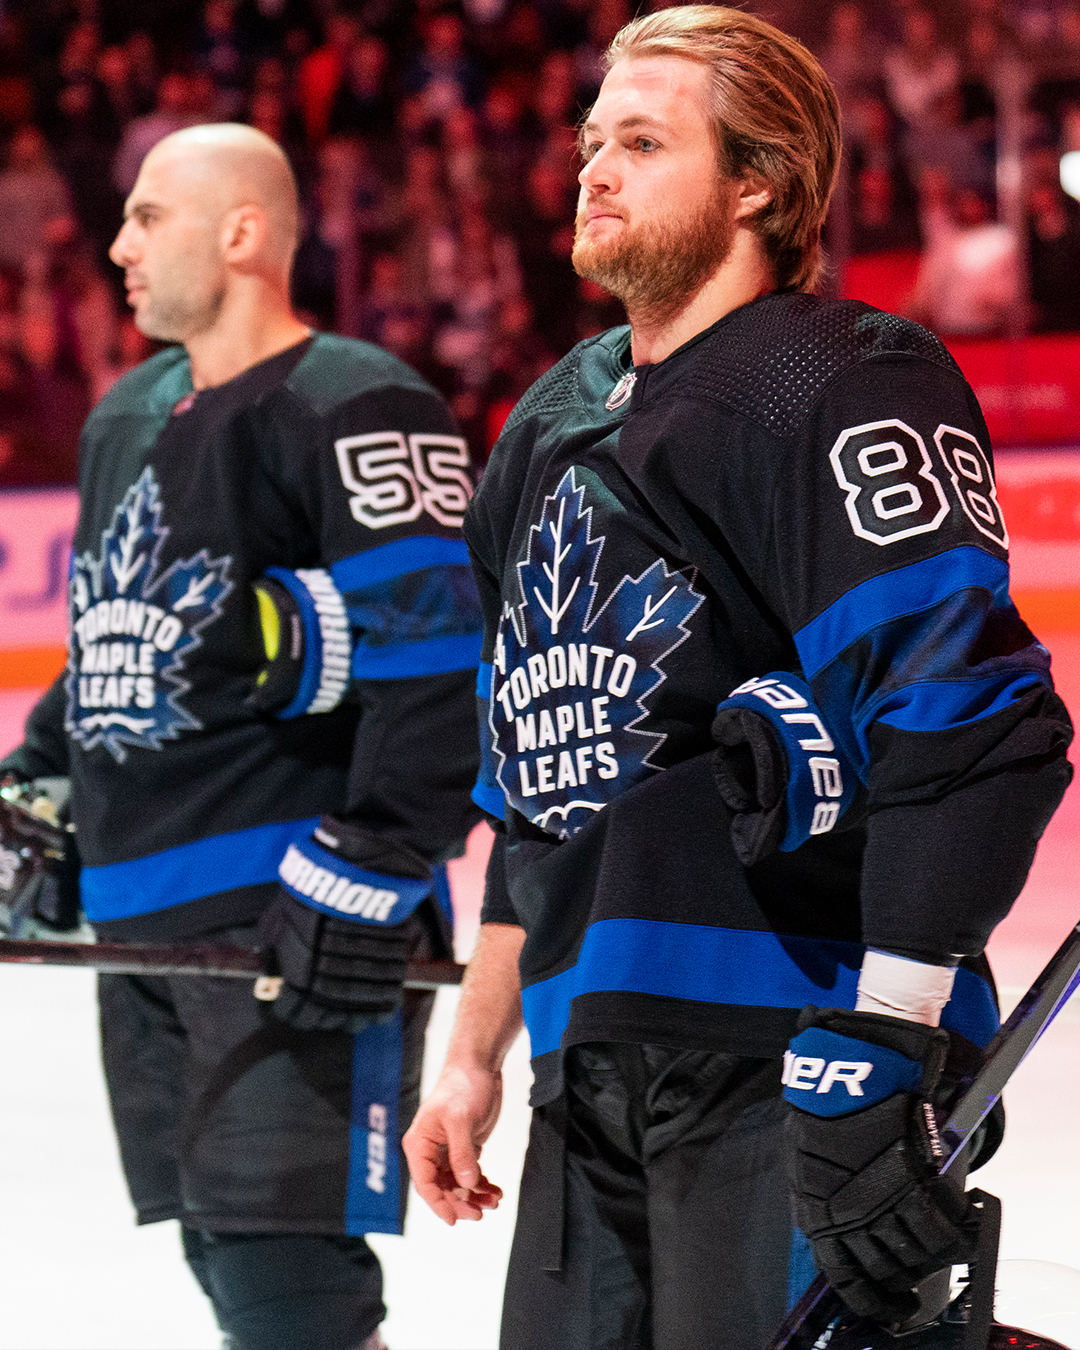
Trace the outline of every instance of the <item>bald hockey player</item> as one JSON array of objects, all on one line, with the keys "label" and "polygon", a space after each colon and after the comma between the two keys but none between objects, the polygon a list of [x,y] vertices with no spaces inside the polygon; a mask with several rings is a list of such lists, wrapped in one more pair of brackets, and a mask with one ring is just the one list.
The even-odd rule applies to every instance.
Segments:
[{"label": "bald hockey player", "polygon": [[499,1109],[500,1063],[525,1014],[535,1071],[534,1114],[502,1319],[504,1350],[747,1350],[766,1345],[817,1265],[856,1311],[895,1327],[918,1315],[914,1286],[970,1253],[975,1221],[964,1195],[936,1178],[932,1100],[996,1026],[982,949],[1020,890],[1039,838],[1068,781],[1069,720],[1049,678],[1049,657],[1008,600],[1007,535],[995,496],[988,436],[973,395],[943,345],[921,328],[858,303],[816,299],[822,226],[840,155],[837,101],[817,63],[799,44],[751,14],[693,5],[641,17],[615,38],[602,91],[583,124],[575,267],[623,299],[631,323],[580,344],[528,392],[511,415],[465,521],[485,612],[484,767],[477,798],[502,824],[489,872],[482,930],[444,1073],[405,1140],[418,1190],[446,1222],[479,1217],[500,1198],[478,1161]]},{"label": "bald hockey player", "polygon": [[212,124],[170,135],[146,157],[112,250],[142,332],[174,343],[123,378],[91,413],[82,440],[68,668],[30,715],[24,744],[2,766],[20,779],[69,773],[85,912],[103,939],[170,943],[206,938],[265,949],[284,983],[276,1003],[258,1003],[242,981],[104,976],[100,988],[104,1061],[122,1158],[139,1222],[180,1219],[187,1258],[234,1350],[355,1350],[380,1346],[381,1269],[363,1234],[400,1231],[406,1182],[398,1135],[415,1109],[429,995],[402,991],[407,956],[448,956],[451,924],[442,863],[458,852],[477,814],[468,797],[476,766],[475,678],[481,615],[459,525],[473,486],[466,447],[440,397],[407,366],[368,344],[311,332],[289,309],[288,282],[298,223],[295,183],[279,147],[248,127]]}]

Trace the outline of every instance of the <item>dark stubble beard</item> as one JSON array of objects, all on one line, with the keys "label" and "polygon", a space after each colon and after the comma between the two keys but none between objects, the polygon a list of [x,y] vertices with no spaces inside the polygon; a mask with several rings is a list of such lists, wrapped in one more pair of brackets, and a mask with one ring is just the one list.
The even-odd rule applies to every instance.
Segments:
[{"label": "dark stubble beard", "polygon": [[[593,241],[583,234],[584,216],[578,213],[572,261],[577,272],[620,298],[636,328],[657,329],[672,320],[729,255],[736,231],[730,217],[725,183],[718,181],[714,190],[691,218],[664,213],[620,231],[615,239]],[[604,205],[603,197],[593,205]]]}]

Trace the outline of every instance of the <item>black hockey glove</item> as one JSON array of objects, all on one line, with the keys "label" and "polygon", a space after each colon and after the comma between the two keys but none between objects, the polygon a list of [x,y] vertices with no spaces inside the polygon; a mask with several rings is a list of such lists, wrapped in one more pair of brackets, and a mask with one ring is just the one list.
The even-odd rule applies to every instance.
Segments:
[{"label": "black hockey glove", "polygon": [[15,938],[32,938],[43,934],[68,933],[78,928],[81,920],[78,882],[80,866],[73,828],[68,820],[69,779],[61,777],[39,778],[28,782],[8,773],[0,783],[0,931]]},{"label": "black hockey glove", "polygon": [[284,886],[260,920],[259,937],[268,974],[281,975],[282,987],[272,1006],[276,1015],[300,1030],[338,1030],[353,1032],[389,1018],[401,1004],[408,952],[409,916],[431,889],[430,869],[421,857],[364,829],[324,818],[311,841],[290,847],[279,869]]},{"label": "black hockey glove", "polygon": [[811,837],[831,832],[841,820],[850,826],[860,813],[860,785],[855,769],[829,732],[805,682],[788,672],[777,672],[745,682],[720,704],[711,730],[718,747],[713,757],[713,773],[722,799],[732,813],[731,833],[736,855],[746,867],[777,851],[791,852]]},{"label": "black hockey glove", "polygon": [[878,1014],[809,1007],[804,1010],[784,1062],[784,1097],[791,1106],[790,1140],[797,1223],[811,1243],[816,1264],[852,1311],[895,1329],[917,1310],[919,1298],[911,1291],[920,1280],[952,1264],[967,1261],[974,1253],[979,1223],[969,1200],[937,1172],[942,1155],[932,1104],[948,1051],[948,1034],[942,1030]]}]

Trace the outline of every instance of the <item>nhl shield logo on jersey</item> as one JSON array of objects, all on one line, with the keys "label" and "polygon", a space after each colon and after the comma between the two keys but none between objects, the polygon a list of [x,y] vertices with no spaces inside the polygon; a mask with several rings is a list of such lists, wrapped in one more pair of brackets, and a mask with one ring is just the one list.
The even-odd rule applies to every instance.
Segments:
[{"label": "nhl shield logo on jersey", "polygon": [[227,576],[231,558],[211,559],[205,548],[188,560],[176,560],[158,575],[160,552],[170,530],[161,523],[162,505],[153,470],[148,466],[115,510],[110,528],[103,533],[99,556],[87,552],[73,558],[70,588],[70,621],[67,730],[86,750],[103,743],[119,763],[126,758],[125,744],[157,750],[184,730],[201,728],[201,723],[182,706],[179,698],[190,686],[181,674],[186,654],[201,643],[200,631],[221,613],[221,603],[233,587]]},{"label": "nhl shield logo on jersey", "polygon": [[606,536],[591,534],[593,507],[585,505],[586,490],[570,468],[545,502],[539,522],[530,527],[525,556],[517,565],[520,604],[504,606],[495,652],[490,718],[499,782],[510,804],[544,830],[563,838],[578,831],[596,812],[658,767],[649,762],[665,735],[641,726],[648,719],[647,697],[666,679],[661,663],[690,635],[686,623],[704,600],[693,588],[694,572],[671,571],[660,557],[635,578],[625,575],[598,608],[594,578]]}]

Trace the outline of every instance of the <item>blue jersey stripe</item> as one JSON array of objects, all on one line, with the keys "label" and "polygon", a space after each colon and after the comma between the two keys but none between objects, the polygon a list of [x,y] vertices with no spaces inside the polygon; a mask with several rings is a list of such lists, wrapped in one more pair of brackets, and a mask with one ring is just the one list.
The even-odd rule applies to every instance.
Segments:
[{"label": "blue jersey stripe", "polygon": [[360,644],[354,652],[352,670],[353,676],[358,679],[396,679],[473,669],[479,662],[482,640],[481,633],[455,634],[410,642],[390,643],[377,647]]},{"label": "blue jersey stripe", "polygon": [[437,536],[418,535],[400,539],[342,559],[330,566],[329,571],[340,591],[350,591],[395,578],[407,573],[429,567],[448,564],[469,564],[468,548],[462,539],[447,539]]},{"label": "blue jersey stripe", "polygon": [[399,1124],[398,1114],[402,1053],[402,1020],[400,1010],[386,1023],[370,1026],[354,1036],[352,1075],[350,1134],[345,1203],[344,1228],[347,1235],[361,1236],[373,1232],[401,1234],[403,1217],[400,1199]]},{"label": "blue jersey stripe", "polygon": [[[522,1002],[534,1057],[559,1048],[574,998],[590,992],[622,991],[749,1007],[801,1008],[809,1004],[854,1008],[859,971],[865,949],[859,943],[643,919],[617,918],[597,921],[586,931],[577,962],[572,968],[522,990]],[[989,986],[971,971],[960,969],[941,1024],[979,1045],[987,1044],[999,1022]]]},{"label": "blue jersey stripe", "polygon": [[501,788],[494,788],[478,780],[472,789],[471,796],[472,801],[487,813],[500,820],[505,820],[505,796]]},{"label": "blue jersey stripe", "polygon": [[846,593],[793,636],[803,669],[808,680],[872,628],[936,605],[958,591],[975,587],[991,592],[1000,606],[1008,605],[1008,564],[969,544],[867,580]]},{"label": "blue jersey stripe", "polygon": [[433,864],[432,872],[431,892],[434,896],[440,908],[452,926],[454,919],[452,896],[446,864]]},{"label": "blue jersey stripe", "polygon": [[1001,671],[980,680],[931,682],[907,686],[890,694],[873,708],[872,719],[909,731],[935,731],[948,729],[994,715],[1022,697],[1028,690],[1047,682],[1040,672],[1028,671],[1005,683]]},{"label": "blue jersey stripe", "polygon": [[278,867],[289,845],[307,839],[319,822],[318,816],[220,834],[165,850],[131,861],[83,867],[79,878],[82,905],[90,922],[127,918],[153,912],[241,887],[278,881]]},{"label": "blue jersey stripe", "polygon": [[486,703],[490,703],[491,692],[493,681],[494,668],[491,663],[480,661],[477,671],[476,693],[478,698],[483,699]]}]

